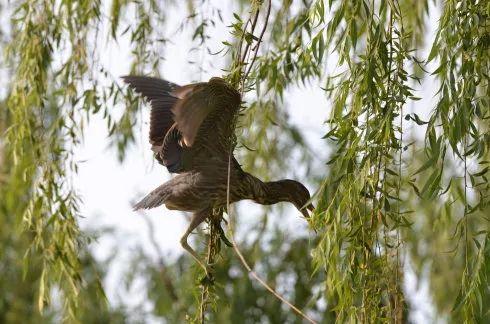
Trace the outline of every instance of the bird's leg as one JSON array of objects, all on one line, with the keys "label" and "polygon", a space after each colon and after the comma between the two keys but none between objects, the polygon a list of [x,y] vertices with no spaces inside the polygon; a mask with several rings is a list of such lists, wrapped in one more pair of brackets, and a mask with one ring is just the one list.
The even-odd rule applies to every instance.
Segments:
[{"label": "bird's leg", "polygon": [[204,270],[207,276],[211,279],[211,275],[209,272],[207,267],[200,259],[198,255],[193,248],[189,246],[187,239],[191,232],[199,225],[210,215],[209,210],[205,209],[205,210],[200,211],[193,214],[189,226],[184,234],[181,239],[180,242],[182,246],[186,251],[190,253],[195,260]]}]

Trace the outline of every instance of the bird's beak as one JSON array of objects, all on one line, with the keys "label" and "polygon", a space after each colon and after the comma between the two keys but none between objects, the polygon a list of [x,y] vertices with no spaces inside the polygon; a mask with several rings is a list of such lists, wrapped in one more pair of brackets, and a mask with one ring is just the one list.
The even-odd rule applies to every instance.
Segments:
[{"label": "bird's beak", "polygon": [[314,211],[314,207],[311,203],[300,209],[301,213],[306,217],[304,218],[308,218],[312,215],[308,212],[312,212]]}]

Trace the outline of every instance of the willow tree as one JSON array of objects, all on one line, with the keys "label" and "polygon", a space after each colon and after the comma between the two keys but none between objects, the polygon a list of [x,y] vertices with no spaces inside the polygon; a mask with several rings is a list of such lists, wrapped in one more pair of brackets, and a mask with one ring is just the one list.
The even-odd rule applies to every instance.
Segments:
[{"label": "willow tree", "polygon": [[[487,278],[490,268],[488,179],[490,135],[489,81],[490,7],[485,1],[335,0],[273,1],[237,1],[236,14],[224,16],[216,5],[205,0],[175,4],[175,10],[188,10],[187,24],[196,28],[190,39],[199,48],[206,49],[210,25],[230,26],[230,36],[223,40],[223,50],[203,55],[203,61],[213,59],[211,54],[227,56],[229,64],[225,72],[231,81],[245,91],[246,107],[240,121],[241,161],[269,179],[288,166],[282,157],[291,152],[291,142],[301,151],[306,170],[313,176],[311,154],[300,130],[287,126],[287,90],[301,83],[324,89],[327,100],[318,103],[330,115],[326,122],[325,147],[313,150],[334,150],[319,173],[322,179],[315,196],[316,211],[309,224],[316,232],[311,257],[305,253],[303,262],[314,262],[311,271],[325,280],[315,302],[326,300],[330,317],[343,322],[405,321],[411,312],[403,286],[405,268],[413,264],[422,280],[428,280],[437,315],[453,322],[487,321],[490,299]],[[170,35],[163,34],[168,3],[123,0],[104,3],[97,0],[70,1],[27,0],[10,2],[0,13],[11,16],[9,28],[4,29],[7,88],[2,158],[10,176],[0,178],[6,199],[0,213],[16,218],[12,222],[22,223],[28,244],[25,271],[39,269],[38,308],[42,310],[55,286],[62,290],[62,299],[71,318],[76,318],[80,303],[77,296],[84,288],[80,255],[85,239],[77,225],[81,205],[71,180],[78,170],[72,155],[93,115],[103,116],[121,160],[132,141],[140,107],[101,62],[100,42],[129,39],[133,60],[130,73],[160,75],[159,65]],[[418,105],[423,82],[436,83],[436,103],[431,107]],[[109,109],[120,102],[128,108],[119,119]],[[433,39],[423,37],[438,16],[437,32]],[[213,302],[227,305],[217,297]],[[429,265],[429,276],[422,274]],[[26,188],[19,192],[19,182]]]}]

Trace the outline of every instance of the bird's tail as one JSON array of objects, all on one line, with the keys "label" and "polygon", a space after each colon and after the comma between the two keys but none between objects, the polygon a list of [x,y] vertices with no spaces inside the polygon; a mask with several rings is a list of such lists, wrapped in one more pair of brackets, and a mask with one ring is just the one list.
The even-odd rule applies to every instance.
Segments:
[{"label": "bird's tail", "polygon": [[149,209],[157,207],[163,204],[167,198],[169,196],[170,192],[167,186],[165,184],[155,189],[136,204],[132,207],[134,211],[141,209]]}]

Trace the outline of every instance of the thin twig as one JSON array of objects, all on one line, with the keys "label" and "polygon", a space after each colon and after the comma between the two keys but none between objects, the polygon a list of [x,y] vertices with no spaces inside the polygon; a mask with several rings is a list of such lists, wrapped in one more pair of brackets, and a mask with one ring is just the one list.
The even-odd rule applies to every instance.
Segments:
[{"label": "thin twig", "polygon": [[[316,324],[317,322],[312,319],[305,314],[299,309],[288,301],[272,288],[253,271],[239,249],[234,238],[234,236],[231,219],[228,225],[228,227],[231,233],[231,241],[234,250],[243,265],[251,276],[256,279],[259,283],[271,293],[282,302],[289,306],[295,312],[306,320],[311,323]],[[230,205],[230,195],[231,161],[232,152],[230,149],[229,156],[228,166],[227,187],[227,212],[229,216],[231,216]]]},{"label": "thin twig", "polygon": [[[256,13],[253,20],[251,28],[251,33],[253,36],[253,33],[255,29],[257,23],[260,10],[257,7]],[[241,62],[244,63],[245,61],[246,56],[248,52],[251,42],[249,44],[247,41],[247,44],[243,53],[243,57],[241,58]],[[244,30],[244,35],[246,32],[246,27]],[[239,45],[241,46],[241,44]],[[239,48],[241,49],[241,47]]]},{"label": "thin twig", "polygon": [[240,61],[241,55],[242,47],[245,34],[246,30],[251,22],[251,18],[248,18],[243,28],[243,32],[244,31],[241,36],[238,45],[237,53],[235,59],[236,60],[239,62],[242,62]]},{"label": "thin twig", "polygon": [[[305,314],[299,309],[288,301],[272,288],[254,272],[239,249],[234,238],[231,219],[228,223],[228,227],[231,233],[231,241],[233,248],[239,259],[250,275],[254,278],[265,288],[279,300],[288,306],[299,315],[309,322],[316,324],[316,322]],[[230,146],[228,159],[227,178],[227,189],[226,196],[227,194],[226,208],[228,216],[231,217],[230,202],[231,171],[231,159],[233,152],[233,143],[230,141]],[[247,72],[242,79],[244,81],[250,72],[252,66],[255,61],[259,47],[268,24],[271,8],[271,0],[269,0],[268,10],[266,20],[255,49],[255,54],[252,61],[247,70]],[[244,63],[250,47],[250,43],[247,43],[241,62],[238,62],[239,64]],[[259,9],[257,9],[251,28],[252,35],[258,19]],[[239,60],[241,50],[242,38],[239,44],[239,51],[237,57]],[[248,26],[248,20],[245,26]]]},{"label": "thin twig", "polygon": [[254,55],[252,59],[252,61],[249,65],[245,74],[243,78],[245,80],[248,76],[250,72],[257,57],[259,48],[266,30],[270,15],[271,9],[271,0],[269,0],[268,10],[267,13],[265,22],[256,46],[254,51]]},{"label": "thin twig", "polygon": [[[233,233],[231,233],[231,240],[235,252],[239,258],[242,264],[246,269],[250,275],[254,278],[265,288],[271,293],[278,299],[282,302],[289,306],[295,312],[306,320],[311,323],[316,324],[317,322],[312,319],[305,314],[299,309],[288,301],[283,297],[275,290],[271,287],[263,280],[259,277],[255,271],[253,271],[245,259],[243,255],[239,249],[234,239]],[[229,226],[231,232],[232,232],[231,226]]]},{"label": "thin twig", "polygon": [[[282,302],[289,306],[294,311],[299,315],[309,322],[316,324],[316,322],[305,314],[299,309],[295,306],[289,302],[276,291],[272,288],[253,271],[238,248],[234,236],[231,219],[228,224],[228,227],[231,233],[231,241],[234,250],[243,265],[251,276],[255,278],[259,283],[277,298]],[[230,193],[231,171],[231,160],[233,145],[231,145],[229,153],[227,176],[227,213],[229,217],[231,217],[230,202]]]}]

